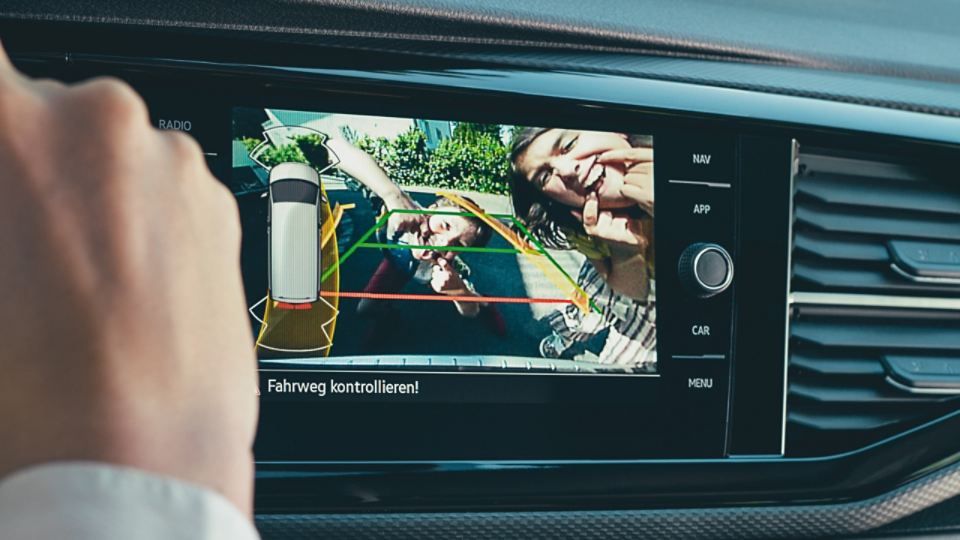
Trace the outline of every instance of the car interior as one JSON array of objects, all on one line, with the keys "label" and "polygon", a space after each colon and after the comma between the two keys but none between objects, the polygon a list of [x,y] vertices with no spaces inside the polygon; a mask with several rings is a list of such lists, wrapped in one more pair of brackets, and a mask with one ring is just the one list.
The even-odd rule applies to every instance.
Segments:
[{"label": "car interior", "polygon": [[960,4],[953,2],[714,0],[483,1],[449,0],[271,0],[128,2],[105,0],[7,0],[0,5],[0,37],[14,64],[28,75],[71,82],[106,75],[127,81],[146,101],[155,128],[184,131],[199,142],[210,169],[235,195],[243,231],[241,268],[259,369],[260,418],[256,444],[255,525],[264,539],[488,539],[785,538],[915,539],[960,537],[960,31]]}]

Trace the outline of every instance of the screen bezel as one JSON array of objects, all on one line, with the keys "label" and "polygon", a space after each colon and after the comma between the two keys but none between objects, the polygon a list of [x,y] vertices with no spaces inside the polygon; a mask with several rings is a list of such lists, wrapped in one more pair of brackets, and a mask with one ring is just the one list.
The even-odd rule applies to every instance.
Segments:
[{"label": "screen bezel", "polygon": [[[282,400],[261,401],[261,420],[256,451],[258,462],[390,461],[627,459],[719,457],[725,453],[730,358],[711,368],[717,384],[716,392],[708,397],[685,391],[688,368],[661,357],[661,374],[653,377],[622,376],[540,375],[417,373],[422,387],[442,387],[448,395],[405,403],[387,400],[327,400],[324,404],[291,406]],[[341,86],[327,95],[320,108],[302,92],[233,93],[229,107],[277,108],[385,116],[418,117],[507,124],[545,125],[547,116],[563,117],[563,127],[653,134],[654,143],[684,135],[684,126],[640,111],[557,100],[504,98],[494,95],[470,96],[470,108],[463,107],[465,96],[446,93],[431,96],[412,89],[377,89],[377,100],[371,101],[369,88],[358,91]],[[633,423],[603,420],[611,410],[651,411]],[[327,418],[324,434],[304,434],[303,426],[313,417]],[[658,356],[669,353],[678,336],[667,336],[658,329]],[[733,131],[699,122],[689,128],[733,138]],[[675,284],[658,284],[658,299],[682,294]],[[655,241],[658,253],[674,239],[657,228]],[[657,262],[658,277],[676,272],[661,256]],[[661,204],[661,180],[657,175],[655,200]],[[359,374],[373,379],[388,373],[377,371]],[[330,443],[331,434],[338,433],[342,442]],[[509,440],[511,445],[496,444],[498,440]],[[409,372],[395,375],[410,380]]]}]

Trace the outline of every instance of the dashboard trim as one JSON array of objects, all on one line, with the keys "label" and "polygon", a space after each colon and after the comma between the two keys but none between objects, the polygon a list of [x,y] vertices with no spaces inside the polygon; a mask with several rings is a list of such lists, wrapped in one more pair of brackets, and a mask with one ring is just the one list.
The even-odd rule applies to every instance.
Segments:
[{"label": "dashboard trim", "polygon": [[858,294],[794,292],[789,295],[789,304],[795,305],[843,306],[856,307],[900,308],[933,310],[960,311],[960,298],[949,298],[898,296]]},{"label": "dashboard trim", "polygon": [[791,143],[789,200],[787,216],[788,224],[786,278],[786,286],[785,291],[787,295],[784,338],[782,407],[781,440],[781,455],[786,454],[786,445],[788,410],[789,376],[790,349],[791,301],[790,293],[792,289],[792,279],[794,240],[794,202],[796,177],[799,172],[798,161],[800,148],[797,140],[793,139]]},{"label": "dashboard trim", "polygon": [[[841,454],[799,458],[786,454],[789,339],[793,306],[844,306],[960,312],[960,299],[856,294],[791,292],[794,169],[791,173],[784,352],[783,395],[780,454],[731,455],[721,459],[482,461],[257,461],[256,523],[265,538],[359,538],[384,537],[494,539],[513,537],[578,538],[773,538],[820,535],[833,536],[870,531],[960,495],[960,457],[955,436],[960,430],[960,410],[865,447]],[[809,94],[771,93],[760,88],[655,76],[621,72],[591,72],[559,56],[553,66],[497,62],[497,54],[451,57],[390,65],[404,50],[364,71],[347,62],[329,63],[349,68],[268,65],[284,51],[298,51],[296,43],[265,45],[267,53],[229,56],[240,62],[187,59],[205,54],[161,45],[161,55],[136,56],[135,50],[112,47],[84,51],[49,43],[10,52],[13,60],[37,67],[61,69],[70,74],[103,71],[124,77],[198,75],[215,77],[216,84],[255,81],[260,92],[287,91],[301,86],[312,91],[328,83],[388,93],[395,89],[426,94],[442,92],[464,99],[480,94],[507,101],[516,97],[550,98],[576,114],[596,108],[639,112],[659,122],[690,120],[726,123],[744,131],[778,132],[793,142],[792,157],[797,157],[797,138],[812,146],[817,139],[847,139],[854,147],[869,139],[910,148],[924,146],[936,151],[960,148],[960,117],[878,105],[877,100],[858,103]],[[28,27],[1,20],[10,37]],[[770,430],[770,450],[776,450],[776,431]],[[208,157],[229,156],[219,146]],[[338,51],[356,51],[360,48],[341,46]],[[769,358],[777,365],[778,347]],[[99,50],[123,55],[92,53]]]},{"label": "dashboard trim", "polygon": [[[757,456],[713,459],[501,461],[309,461],[257,462],[257,509],[264,513],[295,513],[303,511],[409,512],[425,509],[453,512],[463,509],[494,511],[505,509],[522,510],[681,508],[689,505],[735,507],[741,511],[793,504],[814,505],[855,501],[882,494],[948,468],[960,476],[960,455],[954,447],[956,430],[960,427],[959,411],[858,450],[824,457],[775,457]],[[960,495],[960,483],[951,488],[951,495]]]},{"label": "dashboard trim", "polygon": [[373,71],[205,61],[173,58],[135,58],[111,55],[66,52],[62,53],[12,53],[12,59],[29,62],[60,62],[89,67],[127,67],[200,71],[220,75],[251,75],[284,79],[324,79],[371,84],[409,84],[420,86],[442,87],[448,90],[482,91],[579,101],[588,109],[592,103],[646,108],[671,113],[698,114],[732,118],[753,123],[762,121],[876,135],[885,135],[935,143],[960,144],[960,118],[803,97],[681,82],[571,71],[485,68],[421,70],[406,69]]},{"label": "dashboard trim", "polygon": [[[960,493],[960,458],[951,435],[960,425],[959,412],[851,453],[814,458],[757,455],[711,460],[476,461],[314,462],[257,462],[257,509],[281,517],[303,512],[331,512],[315,517],[331,527],[340,511],[405,512],[375,516],[431,516],[432,521],[460,510],[544,510],[575,509],[584,515],[622,515],[625,533],[635,538],[640,528],[645,519],[662,512],[681,520],[704,514],[705,510],[637,510],[643,508],[719,506],[719,526],[748,514],[775,515],[792,503],[794,512],[804,512],[804,528],[823,511],[836,511],[859,524],[898,493],[931,478],[958,478],[944,498]],[[248,79],[266,83],[261,88],[289,89],[318,82],[376,89],[439,90],[461,97],[485,93],[505,100],[513,96],[547,97],[583,108],[635,108],[661,122],[689,118],[723,120],[744,129],[767,128],[792,129],[812,138],[852,135],[887,136],[893,142],[932,141],[946,146],[960,143],[960,119],[839,102],[675,82],[573,72],[481,69],[367,71],[224,63],[158,58],[146,59],[75,53],[64,55],[14,55],[17,60],[40,58],[49,65],[119,73],[151,71],[158,75],[197,73],[216,75],[220,82]],[[787,313],[793,305],[814,304],[960,310],[960,299],[897,297],[798,292],[787,295]],[[518,519],[522,512],[473,514]],[[426,509],[452,513],[411,514]],[[588,512],[583,508],[605,508],[607,512]],[[785,433],[781,431],[781,450],[785,444]],[[453,529],[438,534],[452,537]],[[749,536],[739,530],[734,538]]]},{"label": "dashboard trim", "polygon": [[945,501],[960,491],[960,464],[955,464],[875,497],[832,504],[814,504],[752,508],[678,508],[674,509],[518,512],[459,512],[347,514],[333,513],[319,515],[299,514],[258,514],[255,519],[258,528],[265,537],[281,536],[290,539],[328,537],[349,539],[356,538],[387,537],[399,531],[416,531],[416,537],[429,540],[452,538],[493,540],[503,538],[536,536],[561,539],[593,538],[597,539],[682,538],[738,539],[755,538],[833,537],[870,531]]}]

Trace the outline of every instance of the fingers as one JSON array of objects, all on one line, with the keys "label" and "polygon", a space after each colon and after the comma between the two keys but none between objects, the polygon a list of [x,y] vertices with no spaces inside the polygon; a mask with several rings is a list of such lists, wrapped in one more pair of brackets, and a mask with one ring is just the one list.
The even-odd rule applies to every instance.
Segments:
[{"label": "fingers", "polygon": [[642,227],[638,226],[634,219],[626,215],[604,210],[599,212],[594,223],[590,224],[583,220],[584,230],[589,236],[604,240],[630,245],[637,245],[644,242]]},{"label": "fingers", "polygon": [[653,162],[653,149],[646,147],[630,147],[632,148],[613,150],[605,152],[598,157],[598,163],[624,162],[628,163]]},{"label": "fingers", "polygon": [[433,267],[432,271],[432,275],[436,278],[442,278],[444,282],[448,281],[452,274],[450,270],[448,262],[445,259],[441,258],[436,261]]},{"label": "fingers", "polygon": [[650,203],[649,190],[638,186],[626,184],[621,187],[621,194],[626,197],[640,204],[646,204]]},{"label": "fingers", "polygon": [[389,217],[388,222],[391,228],[404,232],[422,232],[422,228],[421,221],[415,216],[407,214],[395,213]]},{"label": "fingers", "polygon": [[435,263],[432,270],[431,286],[435,292],[443,294],[449,289],[454,281],[454,274],[451,270],[449,262],[446,259],[440,258]]},{"label": "fingers", "polygon": [[652,208],[654,197],[653,172],[653,163],[649,162],[632,165],[623,179],[623,184],[620,189],[621,195],[632,200],[645,209]]},{"label": "fingers", "polygon": [[57,94],[67,88],[65,84],[52,79],[30,79],[20,72],[13,64],[1,40],[0,43],[0,86],[8,82],[30,83],[29,86],[30,91],[49,97]]},{"label": "fingers", "polygon": [[614,225],[615,221],[611,212],[603,212],[598,215],[596,224],[594,229],[601,231],[615,231]]},{"label": "fingers", "polygon": [[597,193],[591,193],[587,195],[582,215],[582,219],[584,226],[592,227],[596,226],[599,212],[599,203]]},{"label": "fingers", "polygon": [[627,175],[637,178],[642,178],[652,176],[653,172],[653,161],[643,161],[634,163],[628,167]]},{"label": "fingers", "polygon": [[443,271],[440,267],[435,265],[433,268],[433,272],[431,280],[431,288],[438,293],[443,293],[449,278],[449,274]]}]

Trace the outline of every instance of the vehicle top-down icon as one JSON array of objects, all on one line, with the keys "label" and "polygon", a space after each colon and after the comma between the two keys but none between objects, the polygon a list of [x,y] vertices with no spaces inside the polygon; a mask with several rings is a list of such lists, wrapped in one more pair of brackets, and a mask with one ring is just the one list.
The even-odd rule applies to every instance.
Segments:
[{"label": "vehicle top-down icon", "polygon": [[275,301],[290,304],[307,304],[317,301],[320,284],[320,229],[322,222],[320,199],[321,193],[319,175],[310,165],[290,162],[276,165],[270,170],[269,183],[268,245],[269,253],[269,289],[271,298]]}]

